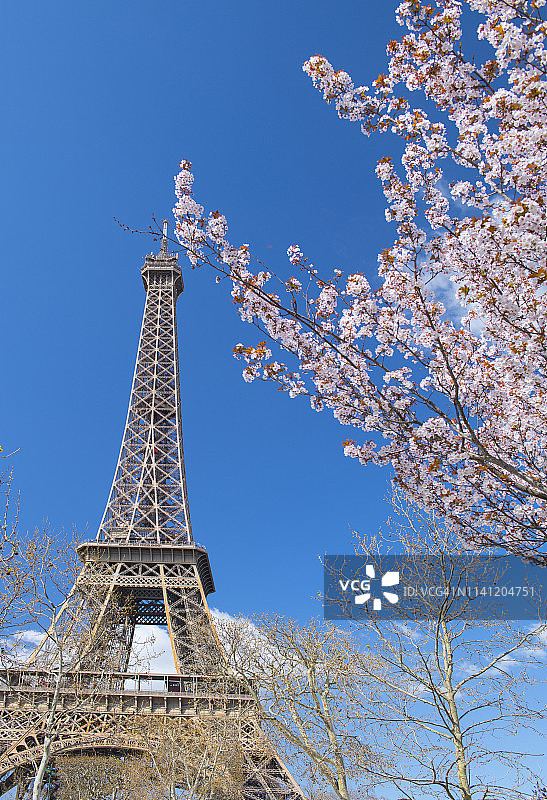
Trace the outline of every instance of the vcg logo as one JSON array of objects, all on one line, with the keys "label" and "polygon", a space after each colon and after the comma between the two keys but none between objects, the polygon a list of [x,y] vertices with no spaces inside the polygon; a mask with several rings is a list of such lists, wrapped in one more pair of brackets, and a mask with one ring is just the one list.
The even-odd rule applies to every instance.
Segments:
[{"label": "vcg logo", "polygon": [[[379,612],[382,608],[382,597],[393,605],[399,602],[399,596],[397,593],[387,590],[387,587],[392,587],[400,584],[400,575],[399,571],[389,571],[382,575],[380,580],[377,580],[376,571],[374,565],[367,564],[365,569],[366,579],[342,580],[339,581],[341,589],[345,592],[351,590],[354,594],[353,600],[356,605],[362,605],[368,603],[372,598],[372,609]],[[374,580],[374,585],[370,584]]]}]

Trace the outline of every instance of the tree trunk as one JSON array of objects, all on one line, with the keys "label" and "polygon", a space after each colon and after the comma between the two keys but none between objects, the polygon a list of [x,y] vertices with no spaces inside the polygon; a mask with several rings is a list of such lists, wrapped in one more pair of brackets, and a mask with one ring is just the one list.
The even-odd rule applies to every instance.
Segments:
[{"label": "tree trunk", "polygon": [[337,775],[338,791],[339,795],[342,800],[350,800],[350,797],[347,785],[345,766],[343,760],[340,756],[336,756]]},{"label": "tree trunk", "polygon": [[54,738],[50,735],[46,735],[43,746],[42,756],[34,781],[32,797],[32,800],[39,800],[43,785],[45,772],[50,759],[51,745]]},{"label": "tree trunk", "polygon": [[445,671],[444,682],[445,687],[450,719],[452,726],[452,734],[455,750],[458,782],[463,800],[472,800],[468,777],[467,765],[459,717],[452,680],[454,665],[452,643],[444,617],[441,621],[441,633]]},{"label": "tree trunk", "polygon": [[62,657],[60,654],[60,661],[56,681],[55,690],[53,696],[50,710],[47,721],[46,732],[43,745],[42,756],[34,781],[32,796],[32,800],[39,800],[41,792],[43,787],[45,771],[50,759],[51,748],[53,740],[53,732],[55,721],[55,713],[59,701],[62,677],[63,677],[63,666]]}]

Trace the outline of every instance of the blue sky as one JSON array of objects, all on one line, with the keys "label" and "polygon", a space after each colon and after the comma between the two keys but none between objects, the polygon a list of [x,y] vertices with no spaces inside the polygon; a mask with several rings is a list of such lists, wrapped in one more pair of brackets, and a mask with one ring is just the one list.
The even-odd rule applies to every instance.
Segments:
[{"label": "blue sky", "polygon": [[[373,169],[390,143],[367,139],[325,104],[300,67],[306,58],[319,51],[364,82],[386,68],[385,43],[397,33],[393,3],[257,2],[147,2],[43,3],[31,1],[0,6],[4,123],[1,129],[4,179],[2,189],[3,288],[0,319],[2,346],[1,442],[6,453],[19,448],[12,461],[21,495],[22,525],[32,528],[47,517],[53,530],[77,528],[81,535],[95,536],[113,474],[124,422],[144,297],[139,271],[144,254],[156,246],[148,239],[123,232],[114,217],[133,227],[147,227],[154,215],[172,217],[173,177],[182,156],[194,162],[198,200],[227,214],[233,242],[247,242],[276,269],[285,269],[287,245],[297,242],[318,266],[376,270],[376,253],[392,241],[393,232],[384,221],[383,200]],[[387,514],[388,477],[381,471],[363,468],[343,456],[341,443],[349,434],[326,414],[313,413],[304,400],[292,400],[267,386],[245,384],[231,352],[235,342],[256,342],[257,334],[238,320],[224,285],[217,286],[210,271],[185,271],[185,294],[179,303],[184,431],[192,520],[196,539],[208,547],[217,587],[212,603],[229,612],[277,611],[302,619],[321,610],[314,598],[321,586],[320,553],[352,550],[351,529],[374,532]]]},{"label": "blue sky", "polygon": [[[23,528],[33,528],[47,518],[53,531],[77,529],[82,537],[94,538],[109,491],[123,429],[144,300],[140,269],[145,253],[156,247],[149,239],[125,233],[113,219],[144,229],[154,216],[172,218],[173,178],[182,157],[193,161],[197,201],[226,213],[233,243],[245,242],[275,270],[285,270],[287,245],[297,243],[318,267],[358,270],[375,275],[377,252],[391,244],[395,231],[385,222],[383,196],[373,171],[378,159],[394,148],[390,139],[366,139],[356,126],[338,120],[300,68],[305,59],[318,52],[365,84],[386,67],[385,43],[400,32],[393,18],[396,2],[279,0],[274,3],[164,0],[88,3],[29,0],[0,4],[0,53],[3,93],[1,214],[3,275],[0,308],[3,390],[0,395],[0,441],[14,468]],[[353,551],[351,530],[374,534],[390,514],[388,473],[344,458],[341,443],[350,434],[325,413],[312,412],[304,399],[293,400],[265,385],[243,383],[240,364],[231,357],[233,344],[256,342],[258,334],[237,319],[225,285],[216,286],[212,272],[185,270],[185,292],[178,304],[185,448],[193,528],[196,540],[208,548],[217,589],[209,602],[229,614],[277,612],[303,621],[320,612],[321,571],[320,554]]]}]

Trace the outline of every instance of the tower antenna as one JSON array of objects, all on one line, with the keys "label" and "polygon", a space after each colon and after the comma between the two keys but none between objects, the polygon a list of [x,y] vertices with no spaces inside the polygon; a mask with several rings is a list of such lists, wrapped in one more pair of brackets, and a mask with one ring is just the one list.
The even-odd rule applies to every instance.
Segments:
[{"label": "tower antenna", "polygon": [[163,232],[161,244],[160,252],[168,253],[168,221],[163,219]]}]

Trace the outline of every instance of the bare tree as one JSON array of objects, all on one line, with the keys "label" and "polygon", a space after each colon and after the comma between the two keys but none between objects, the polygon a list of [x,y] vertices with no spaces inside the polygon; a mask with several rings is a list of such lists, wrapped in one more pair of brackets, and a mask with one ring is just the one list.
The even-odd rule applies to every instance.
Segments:
[{"label": "bare tree", "polygon": [[136,718],[133,723],[136,741],[140,741],[143,754],[146,760],[137,763],[137,767],[142,770],[142,764],[146,763],[152,791],[169,800],[179,797],[191,800],[202,798],[222,797],[226,800],[236,800],[243,797],[243,789],[248,772],[247,756],[244,750],[242,732],[249,721],[245,714],[210,714],[184,719],[145,717]]},{"label": "bare tree", "polygon": [[[46,771],[52,755],[53,743],[62,736],[77,711],[82,709],[92,713],[97,700],[115,680],[120,668],[120,648],[114,647],[113,640],[118,633],[121,645],[125,644],[125,617],[128,610],[115,599],[105,607],[104,592],[96,591],[86,583],[78,581],[77,577],[80,566],[73,554],[74,548],[71,544],[63,569],[40,569],[37,564],[32,572],[33,590],[24,610],[30,624],[43,633],[43,638],[20,674],[23,680],[42,680],[49,691],[48,710],[42,729],[43,741],[41,758],[34,777],[32,800],[37,800],[41,797]],[[140,653],[133,650],[131,667],[136,669],[141,663]],[[148,638],[140,644],[143,649],[151,642]],[[69,703],[63,702],[63,696],[71,698]],[[39,558],[41,564],[48,559]],[[43,545],[47,555],[47,545]]]},{"label": "bare tree", "polygon": [[21,653],[20,631],[22,626],[27,620],[21,610],[32,594],[33,571],[36,566],[37,557],[41,554],[42,535],[39,531],[22,536],[19,530],[19,496],[14,496],[13,485],[13,470],[7,470],[0,477],[0,491],[4,497],[2,520],[0,527],[0,668],[8,667],[20,661]]},{"label": "bare tree", "polygon": [[93,754],[69,754],[56,757],[54,765],[56,798],[60,800],[138,800],[161,800],[157,787],[150,779],[150,763],[140,755],[130,754],[125,756],[97,753]]},{"label": "bare tree", "polygon": [[55,760],[56,781],[59,800],[183,800],[202,800],[206,798],[221,797],[225,800],[237,800],[242,797],[247,767],[239,730],[246,722],[243,717],[209,715],[186,719],[175,719],[152,717],[136,717],[131,721],[132,737],[138,752],[124,756],[93,754],[59,756]]},{"label": "bare tree", "polygon": [[347,676],[354,672],[355,655],[351,637],[331,623],[312,622],[308,627],[300,627],[294,622],[275,617],[255,619],[255,625],[243,619],[217,621],[216,625],[225,649],[231,670],[244,682],[255,701],[269,735],[275,742],[277,749],[286,752],[299,776],[309,784],[309,797],[337,796],[341,800],[350,800],[351,795],[363,797],[367,790],[367,762],[369,747],[364,742],[368,722],[354,713],[348,704]]},{"label": "bare tree", "polygon": [[[420,603],[410,606],[406,619],[381,619],[372,611],[366,611],[366,620],[356,623],[352,681],[346,684],[348,706],[368,721],[368,740],[381,758],[363,759],[363,768],[368,769],[377,786],[396,786],[402,798],[444,797],[453,800],[530,796],[526,789],[534,773],[526,765],[526,753],[514,751],[514,737],[524,729],[534,729],[544,715],[545,707],[528,699],[529,691],[537,681],[536,667],[543,667],[541,640],[547,628],[541,623],[516,624],[503,620],[480,619],[468,590],[454,594],[452,587],[465,587],[488,575],[496,574],[498,560],[463,549],[458,539],[432,517],[410,510],[396,497],[396,534],[360,544],[361,550],[371,562],[380,561],[395,538],[410,558],[411,570],[423,586],[440,582],[441,591],[422,596]],[[494,764],[505,766],[505,783],[500,769],[490,770]]]},{"label": "bare tree", "polygon": [[[92,591],[77,580],[82,566],[75,553],[76,538],[50,532],[47,524],[33,532],[21,533],[18,528],[18,500],[13,497],[11,477],[9,472],[0,484],[5,494],[4,511],[0,536],[0,686],[5,693],[32,696],[32,690],[39,689],[47,708],[45,718],[41,713],[36,733],[42,749],[34,777],[32,795],[37,800],[41,794],[54,742],[61,737],[74,714],[80,708],[93,708],[93,697],[104,687],[105,680],[120,666],[113,661],[113,648],[104,646],[100,636],[89,636],[100,617],[100,625],[116,632],[123,620],[125,610],[114,603],[100,616],[102,593]],[[6,715],[0,737],[5,748],[12,744],[13,733]],[[29,648],[29,643],[36,646],[33,652]],[[31,774],[27,771],[24,776],[27,781]]]},{"label": "bare tree", "polygon": [[[528,700],[529,691],[537,681],[536,667],[543,666],[541,641],[547,629],[539,623],[514,624],[506,621],[479,618],[472,601],[444,591],[445,581],[460,586],[479,580],[489,556],[463,549],[457,538],[433,519],[398,506],[399,522],[389,536],[368,542],[360,540],[359,551],[378,564],[395,541],[425,584],[441,581],[441,592],[426,595],[405,619],[381,619],[372,611],[348,623],[313,622],[304,628],[278,617],[250,620],[220,620],[217,625],[232,670],[245,682],[256,702],[270,735],[296,760],[297,770],[309,780],[309,796],[328,796],[329,791],[342,800],[364,796],[369,788],[395,787],[402,798],[444,797],[448,800],[474,800],[528,797],[533,783],[533,772],[523,752],[517,752],[513,738],[525,729],[535,730],[545,714],[541,703]],[[493,765],[506,767],[505,782],[501,771]]]}]

